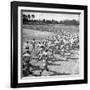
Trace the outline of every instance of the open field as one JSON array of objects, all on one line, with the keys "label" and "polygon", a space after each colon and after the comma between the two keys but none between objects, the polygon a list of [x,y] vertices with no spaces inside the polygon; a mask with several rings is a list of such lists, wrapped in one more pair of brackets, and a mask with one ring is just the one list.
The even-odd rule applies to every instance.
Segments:
[{"label": "open field", "polygon": [[22,33],[23,35],[22,36],[23,40],[27,41],[25,40],[30,40],[34,38],[37,40],[46,39],[48,36],[52,36],[58,33],[58,35],[61,31],[62,30],[66,32],[70,32],[71,34],[78,33],[79,33],[79,26],[70,25],[68,26],[56,24],[56,25],[49,24],[51,25],[23,25],[22,28]]},{"label": "open field", "polygon": [[23,40],[27,41],[28,40],[32,40],[34,38],[37,40],[42,40],[47,38],[47,37],[55,35],[53,32],[41,31],[28,29],[23,29],[23,37],[22,35]]},{"label": "open field", "polygon": [[57,33],[61,31],[59,30],[63,30],[67,32],[74,33],[78,33],[79,31],[79,25],[68,25],[54,24],[48,24],[50,25],[46,24],[48,25],[25,25],[21,26],[25,29],[29,29],[34,30],[44,31],[55,32]]}]

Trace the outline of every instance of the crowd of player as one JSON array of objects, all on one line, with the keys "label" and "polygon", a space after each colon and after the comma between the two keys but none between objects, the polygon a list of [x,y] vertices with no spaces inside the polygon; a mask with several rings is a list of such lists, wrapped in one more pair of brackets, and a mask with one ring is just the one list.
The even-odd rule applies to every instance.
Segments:
[{"label": "crowd of player", "polygon": [[43,40],[35,40],[35,37],[33,40],[27,41],[24,43],[23,48],[23,53],[24,51],[23,55],[24,54],[28,52],[29,54],[35,51],[36,49],[40,55],[40,52],[42,54],[48,51],[51,51],[53,55],[56,51],[64,52],[68,52],[70,50],[75,49],[79,49],[79,35],[77,34],[73,34],[72,37],[70,33],[67,34],[67,33],[64,35],[55,35],[51,37],[49,37]]},{"label": "crowd of player", "polygon": [[[28,70],[26,70],[26,68],[29,69],[30,65],[29,64],[30,60],[36,57],[38,60],[43,60],[44,64],[44,68],[43,71],[44,69],[48,70],[47,65],[46,67],[48,58],[52,57],[53,59],[56,53],[57,54],[64,57],[66,55],[64,54],[70,52],[70,50],[80,49],[79,48],[79,35],[75,33],[76,34],[64,33],[63,33],[61,34],[57,35],[59,34],[49,37],[45,38],[47,39],[41,40],[37,40],[34,38],[33,40],[27,41],[23,44],[23,59],[24,57],[23,62],[24,60],[23,66],[24,66],[23,68],[25,72],[24,73],[26,74],[26,71],[30,71]],[[27,65],[24,65],[25,63]]]}]

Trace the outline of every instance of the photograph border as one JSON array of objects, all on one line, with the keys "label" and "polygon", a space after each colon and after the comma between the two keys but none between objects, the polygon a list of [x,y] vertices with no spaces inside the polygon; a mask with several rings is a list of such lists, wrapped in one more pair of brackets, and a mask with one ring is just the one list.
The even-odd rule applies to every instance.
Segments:
[{"label": "photograph border", "polygon": [[[22,2],[14,1],[12,2],[11,3],[11,86],[12,88],[25,87],[29,87],[42,86],[46,86],[61,85],[74,84],[78,84],[87,83],[88,81],[88,74],[87,69],[88,65],[87,62],[88,64],[87,57],[87,23],[88,25],[87,20],[87,15],[88,9],[87,11],[87,6],[79,5],[75,5],[59,4],[55,4],[43,3],[27,2]],[[18,8],[19,6],[28,7],[33,7],[48,8],[52,8],[56,9],[54,8],[58,9],[56,8],[61,9],[71,9],[80,10],[84,10],[84,79],[82,80],[75,80],[59,81],[54,81],[42,82],[26,83],[18,83]]]}]

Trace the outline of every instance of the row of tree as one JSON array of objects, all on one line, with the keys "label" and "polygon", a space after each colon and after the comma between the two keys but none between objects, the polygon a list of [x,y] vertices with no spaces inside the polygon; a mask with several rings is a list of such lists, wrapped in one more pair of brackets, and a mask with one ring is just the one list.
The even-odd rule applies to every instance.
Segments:
[{"label": "row of tree", "polygon": [[53,20],[48,20],[44,19],[42,20],[38,19],[40,20],[36,19],[35,20],[35,15],[34,14],[30,15],[30,14],[27,15],[25,14],[22,15],[23,20],[23,24],[40,24],[38,25],[43,24],[59,24],[72,25],[79,25],[79,21],[72,19],[74,20],[67,20],[59,21],[52,19]]}]

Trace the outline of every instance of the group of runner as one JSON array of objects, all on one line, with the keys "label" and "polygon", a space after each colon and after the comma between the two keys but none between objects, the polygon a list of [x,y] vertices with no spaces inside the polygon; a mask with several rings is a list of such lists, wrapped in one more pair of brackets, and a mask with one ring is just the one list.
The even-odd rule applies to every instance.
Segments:
[{"label": "group of runner", "polygon": [[63,35],[64,36],[57,35],[50,37],[47,38],[43,40],[35,40],[35,37],[34,39],[30,41],[26,41],[23,46],[24,54],[26,53],[30,53],[29,54],[36,52],[35,53],[37,52],[37,55],[43,55],[52,53],[52,55],[57,52],[61,53],[61,51],[64,55],[64,52],[69,52],[69,50],[77,48],[78,50],[79,48],[79,35],[78,34],[74,34],[71,38],[70,34],[69,36]]},{"label": "group of runner", "polygon": [[30,60],[34,59],[32,58],[36,59],[35,58],[39,60],[37,61],[42,60],[43,62],[43,69],[41,70],[46,70],[48,71],[47,65],[48,61],[48,58],[49,60],[52,56],[53,60],[55,58],[54,55],[57,54],[63,56],[64,56],[65,53],[70,51],[71,50],[75,49],[79,49],[79,35],[77,34],[71,35],[73,36],[69,35],[67,37],[66,33],[65,35],[57,35],[50,37],[45,38],[47,39],[41,40],[36,40],[34,37],[32,40],[28,41],[25,42],[23,46],[23,69],[24,75],[27,75],[28,72],[28,74],[33,73],[28,69],[33,66],[30,64]]}]

